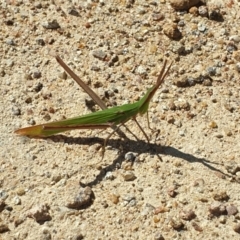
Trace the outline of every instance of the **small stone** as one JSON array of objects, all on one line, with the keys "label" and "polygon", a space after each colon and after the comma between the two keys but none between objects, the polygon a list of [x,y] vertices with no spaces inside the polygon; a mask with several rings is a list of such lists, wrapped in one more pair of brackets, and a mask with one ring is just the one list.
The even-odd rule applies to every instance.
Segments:
[{"label": "small stone", "polygon": [[122,174],[123,177],[125,181],[132,181],[136,179],[136,177],[132,171],[124,171]]},{"label": "small stone", "polygon": [[154,214],[164,213],[165,212],[169,212],[169,209],[167,207],[163,206],[158,206],[160,207],[156,207],[154,210]]},{"label": "small stone", "polygon": [[146,75],[147,73],[147,71],[145,67],[141,65],[137,66],[137,67],[135,71],[137,74],[142,75]]},{"label": "small stone", "polygon": [[64,71],[60,73],[59,72],[58,76],[61,80],[62,79],[66,80],[67,78],[67,73]]},{"label": "small stone", "polygon": [[35,2],[34,3],[34,7],[38,9],[41,9],[42,7],[42,6],[41,2],[37,2],[39,1]]},{"label": "small stone", "polygon": [[132,195],[128,194],[130,195],[126,195],[122,197],[123,200],[127,202],[131,202],[131,201],[136,199],[134,195]]},{"label": "small stone", "polygon": [[24,73],[24,79],[27,80],[32,80],[32,78],[31,74],[26,73],[25,75]]},{"label": "small stone", "polygon": [[79,12],[73,7],[69,8],[68,7],[68,11],[67,9],[68,14],[78,17],[79,16]]},{"label": "small stone", "polygon": [[218,127],[216,122],[215,121],[211,121],[209,124],[209,127],[212,128],[217,128]]},{"label": "small stone", "polygon": [[1,213],[4,209],[6,205],[5,201],[2,199],[0,199],[0,211]]},{"label": "small stone", "polygon": [[235,163],[237,162],[232,162],[232,163],[226,166],[225,167],[229,174],[230,173],[234,175],[238,172],[240,171],[240,164]]},{"label": "small stone", "polygon": [[43,84],[39,82],[38,82],[36,86],[34,86],[34,91],[36,92],[40,92],[43,87]]},{"label": "small stone", "polygon": [[203,84],[202,82],[203,86],[212,86],[212,81],[209,79],[204,79]]},{"label": "small stone", "polygon": [[170,224],[175,230],[179,230],[183,228],[184,226],[183,222],[179,219],[175,218],[171,218],[170,223]]},{"label": "small stone", "polygon": [[164,19],[164,15],[160,13],[153,13],[152,15],[152,19],[155,21],[160,21]]},{"label": "small stone", "polygon": [[179,194],[175,191],[175,187],[173,187],[169,189],[168,190],[167,192],[169,196],[173,198],[176,197],[177,194]]},{"label": "small stone", "polygon": [[6,73],[4,69],[2,68],[0,68],[0,76],[3,77],[4,77]]},{"label": "small stone", "polygon": [[221,8],[217,7],[212,7],[214,8],[209,8],[208,11],[208,16],[210,20],[221,21],[222,21],[223,17],[221,13]]},{"label": "small stone", "polygon": [[10,59],[7,59],[6,63],[7,67],[12,67],[14,65],[14,61]]},{"label": "small stone", "polygon": [[234,223],[233,229],[235,232],[240,233],[240,223],[236,223],[235,225]]},{"label": "small stone", "polygon": [[238,210],[236,206],[230,205],[231,206],[227,206],[226,208],[228,215],[236,215],[238,212]]},{"label": "small stone", "polygon": [[216,202],[214,202],[214,203],[210,205],[209,210],[209,212],[215,216],[225,215],[226,213],[226,207],[220,203]]},{"label": "small stone", "polygon": [[189,9],[189,13],[195,16],[199,15],[198,14],[198,8],[194,6]]},{"label": "small stone", "polygon": [[205,6],[203,5],[198,8],[198,12],[201,17],[207,17],[208,15],[208,8]]},{"label": "small stone", "polygon": [[240,63],[236,63],[236,69],[240,74]]},{"label": "small stone", "polygon": [[227,216],[225,215],[223,215],[219,217],[219,222],[223,224],[225,224],[227,220]]},{"label": "small stone", "polygon": [[181,38],[182,36],[182,35],[177,26],[177,24],[171,23],[172,24],[168,23],[163,26],[163,30],[164,34],[170,38],[171,39],[177,40]]},{"label": "small stone", "polygon": [[33,78],[37,79],[41,77],[42,75],[40,71],[34,71],[32,75],[33,77]]},{"label": "small stone", "polygon": [[17,195],[21,196],[25,195],[26,191],[22,188],[18,188],[16,191]]},{"label": "small stone", "polygon": [[80,190],[78,194],[73,198],[71,200],[70,196],[68,199],[68,203],[65,205],[69,208],[76,209],[80,209],[91,204],[93,200],[94,196],[92,189],[90,187],[86,187],[86,188]]},{"label": "small stone", "polygon": [[170,0],[170,3],[172,7],[176,10],[187,10],[192,7],[196,5],[201,1],[199,0]]},{"label": "small stone", "polygon": [[6,42],[6,44],[14,46],[15,45],[15,41],[12,39],[8,39],[4,42]]},{"label": "small stone", "polygon": [[46,221],[50,221],[52,219],[49,213],[50,207],[46,204],[42,204],[34,207],[30,210],[29,211],[27,215],[27,216],[32,218],[35,219],[36,222],[40,223],[44,223]]},{"label": "small stone", "polygon": [[223,138],[223,134],[219,133],[217,133],[214,135],[215,137],[221,139],[219,138]]},{"label": "small stone", "polygon": [[12,26],[14,23],[14,19],[11,19],[9,18],[5,20],[4,23],[9,26]]},{"label": "small stone", "polygon": [[111,58],[108,64],[109,67],[114,66],[115,63],[119,61],[119,59],[118,55],[114,54]]},{"label": "small stone", "polygon": [[47,21],[43,23],[42,24],[43,27],[47,29],[56,29],[60,28],[60,26],[57,21],[58,20],[54,20],[52,21]]},{"label": "small stone", "polygon": [[12,111],[13,115],[17,116],[21,115],[21,111],[19,107],[14,106],[13,108],[12,106]]},{"label": "small stone", "polygon": [[202,232],[203,231],[202,227],[199,226],[198,223],[194,222],[192,222],[192,225],[195,230],[199,232]]},{"label": "small stone", "polygon": [[45,45],[45,41],[41,38],[40,38],[36,40],[37,44],[41,46],[44,46]]},{"label": "small stone", "polygon": [[175,118],[174,117],[170,115],[171,116],[167,116],[167,122],[171,124],[174,124],[175,120]]},{"label": "small stone", "polygon": [[10,230],[7,224],[5,224],[1,222],[0,223],[0,233],[4,233],[10,231]]},{"label": "small stone", "polygon": [[16,195],[13,199],[13,203],[16,205],[20,205],[21,203],[21,199],[17,196]]},{"label": "small stone", "polygon": [[161,233],[156,233],[154,236],[154,240],[165,240],[165,239]]},{"label": "small stone", "polygon": [[191,220],[195,218],[196,216],[195,212],[194,211],[190,209],[191,210],[183,210],[180,214],[181,218],[184,220],[190,221]]},{"label": "small stone", "polygon": [[109,197],[110,200],[115,204],[117,204],[119,201],[120,196],[115,194],[111,194]]},{"label": "small stone", "polygon": [[213,199],[217,201],[228,201],[229,199],[229,197],[225,191],[221,192],[217,192],[213,194]]},{"label": "small stone", "polygon": [[159,217],[155,215],[153,218],[154,223],[158,223],[160,220],[160,218]]},{"label": "small stone", "polygon": [[186,77],[182,78],[177,78],[173,80],[173,83],[178,87],[184,87],[188,86],[188,78]]},{"label": "small stone", "polygon": [[101,50],[96,50],[98,51],[94,51],[93,54],[94,57],[100,59],[101,60],[105,60],[107,56],[107,54]]},{"label": "small stone", "polygon": [[128,161],[134,161],[135,157],[135,155],[131,152],[129,152],[125,154],[125,160]]},{"label": "small stone", "polygon": [[112,172],[108,171],[105,175],[104,179],[107,180],[114,180],[115,178]]}]

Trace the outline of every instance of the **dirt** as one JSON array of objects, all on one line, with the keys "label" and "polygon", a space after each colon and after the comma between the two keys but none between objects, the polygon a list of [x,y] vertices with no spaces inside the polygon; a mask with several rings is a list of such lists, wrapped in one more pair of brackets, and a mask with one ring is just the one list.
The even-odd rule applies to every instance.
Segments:
[{"label": "dirt", "polygon": [[[239,132],[240,108],[240,28],[240,2],[235,0],[223,1],[203,1],[189,9],[178,11],[173,8],[168,1],[98,1],[0,1],[1,22],[0,47],[1,54],[0,77],[1,90],[0,179],[0,239],[155,239],[240,239],[240,199],[239,194],[240,172],[240,136]],[[20,128],[82,115],[101,109],[92,103],[91,98],[68,76],[54,58],[54,54],[59,54],[74,72],[96,92],[109,107],[138,101],[155,82],[165,60],[173,63],[169,73],[150,103],[149,112],[150,130],[145,116],[136,118],[150,139],[149,144],[133,120],[126,124],[132,133],[128,132],[123,125],[120,129],[126,136],[115,134],[108,140],[103,160],[101,156],[101,147],[104,140],[112,130],[74,130],[45,139],[32,139],[18,135],[13,132]]]}]

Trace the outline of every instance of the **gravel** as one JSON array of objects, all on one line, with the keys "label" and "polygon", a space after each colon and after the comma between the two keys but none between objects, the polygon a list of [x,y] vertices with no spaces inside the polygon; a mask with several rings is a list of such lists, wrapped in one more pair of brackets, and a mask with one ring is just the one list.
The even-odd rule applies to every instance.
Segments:
[{"label": "gravel", "polygon": [[[240,85],[239,81],[240,65],[240,5],[239,1],[188,1],[184,0],[172,1],[120,1],[2,1],[0,5],[1,22],[0,35],[1,57],[0,68],[1,120],[0,153],[0,239],[148,239],[240,239],[240,203],[239,196],[240,170],[240,136],[239,132],[240,106]],[[104,131],[92,129],[72,131],[46,139],[32,139],[17,136],[13,131],[21,127],[78,116],[99,109],[76,83],[66,74],[53,57],[55,53],[59,54],[82,80],[86,82],[106,103],[108,107],[136,101],[154,84],[165,59],[173,62],[170,72],[151,102],[149,109],[150,130],[145,117],[136,117],[149,137],[149,144],[133,120],[126,124],[133,134],[129,133],[124,126],[120,128],[127,136],[115,134],[108,140],[104,159],[101,155],[101,145],[112,129]]]}]

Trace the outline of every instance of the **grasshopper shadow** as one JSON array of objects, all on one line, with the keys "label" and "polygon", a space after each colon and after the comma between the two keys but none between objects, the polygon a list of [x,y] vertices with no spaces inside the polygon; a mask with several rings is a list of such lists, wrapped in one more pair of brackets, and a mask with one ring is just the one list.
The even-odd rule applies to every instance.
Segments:
[{"label": "grasshopper shadow", "polygon": [[[115,139],[111,139],[107,142],[107,146],[111,146],[113,148],[117,149],[121,148],[121,152],[117,158],[112,161],[109,165],[101,169],[98,175],[96,175],[94,180],[90,182],[86,183],[79,183],[83,186],[87,186],[91,187],[97,184],[103,180],[105,176],[107,171],[112,171],[117,168],[124,161],[124,157],[127,152],[135,152],[139,154],[145,153],[149,153],[151,155],[155,155],[159,156],[159,154],[164,155],[168,155],[173,157],[180,158],[191,163],[200,163],[212,171],[220,173],[224,176],[231,177],[231,176],[225,173],[215,166],[220,164],[216,163],[204,158],[200,158],[196,157],[191,154],[185,153],[173,147],[169,146],[164,146],[153,143],[149,143],[145,141],[141,140],[134,140],[126,139],[128,140]],[[64,140],[64,142],[70,145],[74,144],[78,145],[90,145],[98,143],[103,145],[104,139],[97,137],[90,138],[70,137],[63,135],[58,136],[54,136],[50,137],[54,142],[58,142]]]}]

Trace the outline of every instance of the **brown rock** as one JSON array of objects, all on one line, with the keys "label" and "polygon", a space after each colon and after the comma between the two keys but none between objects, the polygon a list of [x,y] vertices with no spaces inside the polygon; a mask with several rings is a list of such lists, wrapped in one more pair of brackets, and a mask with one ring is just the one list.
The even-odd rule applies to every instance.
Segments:
[{"label": "brown rock", "polygon": [[187,10],[192,7],[196,5],[201,1],[199,0],[170,0],[170,3],[172,7],[176,10]]}]

